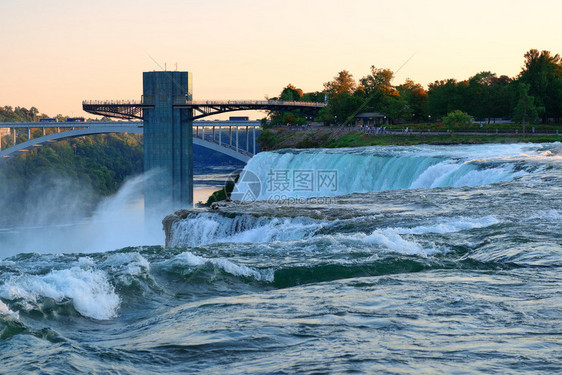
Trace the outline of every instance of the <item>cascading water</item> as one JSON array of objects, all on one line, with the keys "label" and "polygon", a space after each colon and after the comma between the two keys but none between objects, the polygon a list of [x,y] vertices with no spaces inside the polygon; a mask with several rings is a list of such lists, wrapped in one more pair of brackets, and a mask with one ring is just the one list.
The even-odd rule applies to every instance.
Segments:
[{"label": "cascading water", "polygon": [[[351,149],[287,150],[260,153],[250,160],[242,173],[241,178],[234,191],[233,199],[245,201],[328,196],[334,196],[373,191],[423,188],[477,186],[512,180],[528,173],[536,168],[531,165],[521,166],[518,162],[527,158],[544,156],[537,145],[516,144],[512,145],[443,146],[428,146],[406,147],[394,146]],[[248,190],[255,190],[249,195]]]}]

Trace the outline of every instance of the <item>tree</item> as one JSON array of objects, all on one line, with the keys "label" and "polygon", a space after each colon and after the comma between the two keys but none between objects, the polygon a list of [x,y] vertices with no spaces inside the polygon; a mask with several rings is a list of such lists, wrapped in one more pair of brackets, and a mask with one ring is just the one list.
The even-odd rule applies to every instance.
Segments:
[{"label": "tree", "polygon": [[302,89],[297,88],[291,84],[288,84],[282,91],[280,97],[281,100],[288,101],[298,101],[302,99],[303,93]]},{"label": "tree", "polygon": [[483,119],[487,118],[489,123],[492,116],[492,111],[493,109],[491,104],[492,86],[497,74],[487,71],[483,71],[469,78],[466,84],[466,89],[464,99],[465,109],[467,109],[470,114],[475,116],[476,118]]},{"label": "tree", "polygon": [[521,122],[523,127],[523,133],[525,133],[525,123],[530,123],[535,121],[538,116],[540,110],[542,113],[542,109],[535,107],[535,98],[529,95],[530,85],[524,83],[520,83],[519,88],[519,100],[517,106],[515,107],[514,120],[517,122]]},{"label": "tree", "polygon": [[333,80],[328,82],[324,83],[325,90],[330,94],[330,99],[344,93],[351,94],[355,91],[357,86],[355,81],[352,75],[346,70],[342,70],[335,76]]},{"label": "tree", "polygon": [[357,85],[352,75],[348,71],[344,70],[337,74],[332,81],[324,83],[325,88],[329,99],[327,107],[320,111],[318,119],[326,123],[338,123],[348,121],[354,113],[356,109],[360,107],[363,101],[361,98],[353,95],[356,90]]},{"label": "tree", "polygon": [[396,95],[391,95],[383,96],[378,111],[385,115],[389,120],[396,119],[410,119],[412,116],[412,110],[408,106],[406,100],[398,94]]},{"label": "tree", "polygon": [[312,102],[324,102],[326,93],[321,91],[317,91],[313,92],[305,93],[302,96],[301,101]]},{"label": "tree", "polygon": [[[305,122],[305,118],[300,115],[296,115],[290,112],[275,111],[271,111],[267,114],[271,120],[271,125],[286,124],[301,124]],[[280,93],[279,97],[271,98],[275,100],[292,101],[300,101],[303,96],[303,92],[302,89],[298,88],[291,84],[288,84]]]},{"label": "tree", "polygon": [[367,112],[372,111],[379,112],[385,115],[389,118],[404,118],[409,117],[409,110],[405,100],[400,95],[397,89],[392,86],[391,83],[393,76],[393,72],[389,69],[380,69],[372,65],[371,68],[371,73],[360,80],[360,85],[354,95],[363,98],[363,104],[355,110],[352,116],[360,112]]},{"label": "tree", "polygon": [[29,111],[29,112],[31,116],[34,122],[39,114],[39,113],[38,109],[35,107],[31,107]]},{"label": "tree", "polygon": [[367,95],[371,95],[375,91],[389,92],[393,90],[391,84],[394,74],[390,69],[379,69],[373,65],[369,68],[371,69],[371,73],[360,80],[361,86],[364,90]]},{"label": "tree", "polygon": [[352,122],[354,119],[354,115],[358,108],[362,106],[364,99],[357,96],[346,93],[343,93],[330,99],[327,107],[322,109],[319,113],[318,120],[327,123],[336,123],[336,124],[348,122]]},{"label": "tree", "polygon": [[411,118],[416,121],[424,121],[427,119],[428,105],[428,94],[420,84],[416,83],[409,79],[407,79],[403,84],[397,87],[400,97],[404,99],[411,115]]},{"label": "tree", "polygon": [[456,79],[448,79],[446,80],[436,81],[433,83],[429,84],[428,91],[429,112],[434,119],[440,118],[452,111],[459,109],[461,110],[465,108],[463,97],[464,97],[463,89],[457,83]]},{"label": "tree", "polygon": [[471,123],[471,117],[465,112],[459,110],[455,110],[447,114],[443,119],[443,124],[448,127],[456,127],[468,125]]},{"label": "tree", "polygon": [[272,130],[266,129],[261,132],[257,139],[257,141],[261,149],[265,151],[272,149],[273,149],[277,142],[277,140],[275,134]]},{"label": "tree", "polygon": [[562,117],[562,58],[557,54],[553,56],[549,51],[544,51],[540,52],[536,49],[532,49],[524,55],[525,59],[524,67],[519,76],[520,81],[529,85],[529,94],[535,98],[536,105],[545,109],[543,113],[543,123],[547,122],[549,118],[554,118],[558,120]]},{"label": "tree", "polygon": [[494,79],[492,85],[490,95],[490,102],[489,102],[491,109],[490,113],[494,118],[509,118],[512,116],[515,105],[517,92],[517,82],[506,76],[503,75]]}]

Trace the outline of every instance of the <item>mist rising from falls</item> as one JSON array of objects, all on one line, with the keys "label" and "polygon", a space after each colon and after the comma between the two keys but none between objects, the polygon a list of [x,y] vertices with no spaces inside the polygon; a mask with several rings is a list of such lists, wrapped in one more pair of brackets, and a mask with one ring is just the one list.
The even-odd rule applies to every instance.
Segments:
[{"label": "mist rising from falls", "polygon": [[164,245],[164,236],[161,226],[161,219],[171,212],[155,212],[154,217],[146,217],[144,213],[143,195],[144,183],[148,176],[144,174],[127,180],[116,194],[102,200],[92,213],[80,208],[86,194],[79,194],[83,185],[67,178],[54,178],[56,182],[48,184],[49,188],[45,188],[41,195],[34,198],[36,205],[26,204],[25,221],[14,228],[5,228],[0,231],[0,259],[20,253],[32,252],[45,253],[84,252],[96,252],[109,251],[129,246],[152,245]]}]

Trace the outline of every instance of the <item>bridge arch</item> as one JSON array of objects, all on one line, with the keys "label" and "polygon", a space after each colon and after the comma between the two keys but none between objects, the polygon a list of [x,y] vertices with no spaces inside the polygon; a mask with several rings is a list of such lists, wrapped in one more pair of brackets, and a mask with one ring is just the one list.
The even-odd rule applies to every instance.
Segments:
[{"label": "bridge arch", "polygon": [[[126,133],[143,134],[144,129],[142,125],[96,125],[86,128],[81,128],[73,130],[64,131],[47,135],[24,142],[12,147],[5,149],[0,152],[0,163],[4,162],[12,158],[41,147],[46,144],[55,142],[71,138],[100,134],[119,133]],[[193,137],[193,144],[199,146],[221,153],[245,163],[249,161],[252,156],[251,153],[240,150],[237,151],[233,148],[226,147],[213,142]]]}]

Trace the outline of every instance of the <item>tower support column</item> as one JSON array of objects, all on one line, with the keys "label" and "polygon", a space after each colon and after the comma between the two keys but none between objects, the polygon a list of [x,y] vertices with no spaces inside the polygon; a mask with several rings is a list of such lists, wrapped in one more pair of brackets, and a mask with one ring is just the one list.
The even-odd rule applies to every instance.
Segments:
[{"label": "tower support column", "polygon": [[146,108],[143,115],[144,127],[144,168],[148,175],[145,185],[145,212],[149,215],[154,212],[171,211],[181,208],[191,208],[193,204],[193,109],[174,108],[174,102],[179,104],[192,97],[192,83],[191,74],[187,72],[166,72],[143,72],[143,99],[145,104],[153,105],[153,108]]}]

